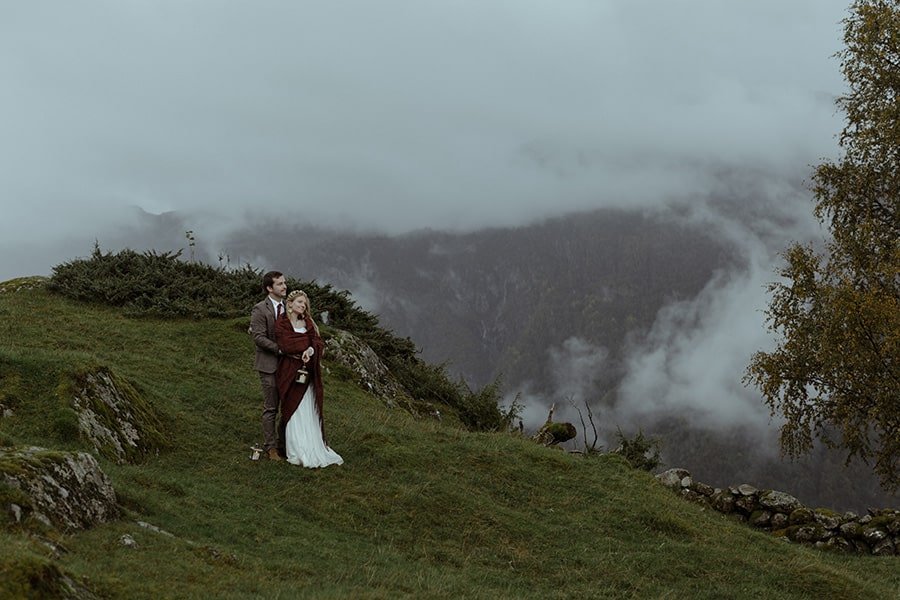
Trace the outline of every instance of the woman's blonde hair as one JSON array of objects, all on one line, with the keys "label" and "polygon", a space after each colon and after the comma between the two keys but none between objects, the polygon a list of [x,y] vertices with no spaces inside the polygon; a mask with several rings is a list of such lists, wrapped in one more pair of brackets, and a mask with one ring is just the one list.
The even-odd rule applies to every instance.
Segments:
[{"label": "woman's blonde hair", "polygon": [[312,309],[309,297],[304,291],[298,289],[289,293],[286,298],[286,304],[290,312],[290,305],[292,301],[301,296],[306,300],[306,313],[305,317],[310,320],[314,329],[318,334],[318,328],[312,316]]}]

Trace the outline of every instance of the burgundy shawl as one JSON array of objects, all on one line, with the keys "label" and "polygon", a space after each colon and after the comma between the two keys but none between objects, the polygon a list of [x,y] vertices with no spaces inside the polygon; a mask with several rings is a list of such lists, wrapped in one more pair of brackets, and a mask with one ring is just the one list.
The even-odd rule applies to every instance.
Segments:
[{"label": "burgundy shawl", "polygon": [[[323,389],[321,369],[321,359],[324,348],[324,344],[311,319],[307,316],[306,323],[307,333],[296,333],[287,314],[276,320],[275,329],[276,344],[283,353],[279,358],[276,374],[276,380],[282,412],[282,423],[286,425],[302,400],[309,385],[313,385],[315,401],[323,440],[325,440],[323,409]],[[315,350],[309,362],[305,364],[306,368],[310,373],[306,384],[296,383],[297,372],[304,364],[299,357],[309,346]]]}]

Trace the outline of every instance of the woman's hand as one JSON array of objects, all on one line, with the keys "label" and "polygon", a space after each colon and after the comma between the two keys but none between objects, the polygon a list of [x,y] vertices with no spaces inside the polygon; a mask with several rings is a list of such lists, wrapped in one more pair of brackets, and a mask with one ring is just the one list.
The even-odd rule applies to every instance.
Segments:
[{"label": "woman's hand", "polygon": [[308,347],[303,353],[301,357],[304,363],[308,363],[314,353],[314,349],[312,347]]}]

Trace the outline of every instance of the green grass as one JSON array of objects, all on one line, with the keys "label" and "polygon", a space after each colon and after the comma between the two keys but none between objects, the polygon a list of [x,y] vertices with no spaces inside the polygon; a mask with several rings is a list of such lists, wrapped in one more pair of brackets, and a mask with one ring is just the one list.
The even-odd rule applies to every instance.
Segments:
[{"label": "green grass", "polygon": [[[72,535],[48,534],[57,551],[8,523],[0,532],[0,598],[25,593],[55,595],[53,574],[61,572],[103,598],[399,598],[900,598],[900,559],[839,555],[790,544],[678,499],[642,471],[630,469],[621,457],[604,454],[587,460],[537,445],[513,435],[466,432],[457,425],[418,420],[362,392],[336,370],[326,381],[325,418],[330,444],[345,458],[345,465],[312,471],[280,463],[248,461],[249,446],[260,439],[261,396],[245,319],[192,321],[127,318],[115,309],[73,302],[39,289],[0,294],[0,403],[14,410],[13,418],[0,418],[0,442],[65,449],[86,449],[65,425],[53,427],[54,416],[65,412],[64,383],[79,370],[103,365],[130,384],[159,413],[169,446],[133,466],[99,460],[115,486],[124,515],[120,520]],[[127,548],[118,542],[125,533],[136,539],[137,548]],[[138,520],[159,527],[171,536],[139,526]]]}]

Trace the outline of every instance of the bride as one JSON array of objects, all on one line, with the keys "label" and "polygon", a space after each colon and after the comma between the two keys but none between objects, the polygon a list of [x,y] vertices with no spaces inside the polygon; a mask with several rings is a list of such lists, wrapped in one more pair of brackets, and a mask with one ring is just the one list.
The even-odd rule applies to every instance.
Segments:
[{"label": "bride", "polygon": [[324,346],[315,323],[310,315],[311,310],[308,296],[302,290],[296,290],[288,294],[286,301],[287,313],[277,320],[275,328],[276,343],[284,354],[280,356],[276,374],[276,382],[281,403],[282,423],[286,423],[285,430],[285,450],[288,462],[310,468],[324,467],[333,464],[342,464],[344,459],[327,445],[324,430],[323,411],[323,389],[320,360]]}]

